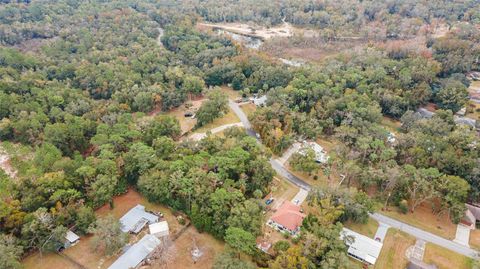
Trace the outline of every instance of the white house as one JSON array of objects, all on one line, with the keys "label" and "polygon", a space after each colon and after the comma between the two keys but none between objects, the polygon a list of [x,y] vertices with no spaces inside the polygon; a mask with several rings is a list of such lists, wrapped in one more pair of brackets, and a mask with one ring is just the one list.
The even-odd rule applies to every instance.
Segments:
[{"label": "white house", "polygon": [[345,241],[348,247],[348,255],[357,260],[368,263],[374,265],[380,254],[383,245],[382,243],[368,237],[355,232],[344,227],[340,235],[340,238]]},{"label": "white house", "polygon": [[316,162],[324,164],[328,162],[329,158],[326,151],[318,143],[314,142],[303,141],[303,148],[299,150],[299,154],[305,155],[306,154],[305,150],[307,149],[311,149],[314,151],[315,155],[315,160]]},{"label": "white house", "polygon": [[155,223],[149,225],[149,229],[150,233],[158,238],[159,238],[170,235],[169,234],[169,227],[167,221],[163,221]]}]

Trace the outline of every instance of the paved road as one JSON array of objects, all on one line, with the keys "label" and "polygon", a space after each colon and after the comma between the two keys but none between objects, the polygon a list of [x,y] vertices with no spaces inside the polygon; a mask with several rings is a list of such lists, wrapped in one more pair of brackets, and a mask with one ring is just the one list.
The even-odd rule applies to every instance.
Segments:
[{"label": "paved road", "polygon": [[[419,239],[430,242],[471,258],[479,258],[480,256],[478,252],[466,246],[462,245],[441,237],[422,230],[407,224],[401,222],[378,213],[374,213],[369,216],[381,223],[383,223],[407,233]],[[308,191],[311,189],[311,185],[310,185],[294,175],[284,168],[282,164],[277,160],[272,158],[270,161],[273,169],[280,175],[295,185]],[[248,118],[238,104],[230,100],[229,102],[229,106],[240,119],[249,135],[255,137],[260,144],[261,140],[257,137],[255,132],[252,128]]]},{"label": "paved road", "polygon": [[462,245],[441,237],[412,226],[401,222],[391,218],[378,213],[374,213],[370,215],[374,219],[378,221],[405,232],[419,239],[441,246],[450,250],[469,257],[478,259],[479,253],[466,246]]},{"label": "paved road", "polygon": [[[270,163],[275,171],[281,176],[300,188],[304,189],[308,191],[312,188],[310,185],[299,178],[292,174],[282,166],[284,165],[276,159],[271,158]],[[239,105],[231,100],[229,100],[229,106],[234,112],[243,124],[243,125],[246,130],[247,134],[257,139],[258,144],[262,142],[257,136],[256,132],[252,128],[247,116],[240,107]]]}]

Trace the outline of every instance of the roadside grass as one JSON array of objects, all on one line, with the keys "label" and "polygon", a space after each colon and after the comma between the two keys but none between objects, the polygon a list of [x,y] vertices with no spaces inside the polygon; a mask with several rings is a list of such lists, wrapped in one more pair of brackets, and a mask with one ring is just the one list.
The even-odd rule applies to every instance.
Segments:
[{"label": "roadside grass", "polygon": [[381,252],[379,258],[378,258],[374,268],[377,269],[403,269],[407,267],[408,260],[405,254],[406,250],[411,246],[415,244],[415,238],[403,232],[390,227],[385,238]]},{"label": "roadside grass", "polygon": [[379,224],[377,221],[371,218],[368,218],[368,222],[366,224],[356,223],[350,220],[344,223],[344,226],[356,232],[371,238],[374,238],[376,232],[378,228]]},{"label": "roadside grass", "polygon": [[229,109],[228,112],[221,117],[216,119],[212,122],[197,129],[192,130],[192,132],[197,133],[205,133],[214,128],[227,124],[236,123],[241,121],[231,109]]},{"label": "roadside grass", "polygon": [[415,209],[414,213],[409,212],[406,214],[399,212],[396,207],[389,211],[382,211],[382,215],[383,214],[416,227],[431,233],[438,235],[447,239],[452,240],[455,238],[456,230],[456,225],[452,223],[447,215],[437,216],[431,212],[431,208],[427,205],[421,205]]},{"label": "roadside grass", "polygon": [[424,262],[430,264],[434,264],[440,269],[453,269],[451,268],[460,269],[469,269],[473,267],[473,260],[467,257],[444,248],[427,242],[426,246],[424,258]]},{"label": "roadside grass", "polygon": [[470,235],[470,239],[469,244],[473,249],[480,250],[480,230],[478,229],[473,229],[475,230],[471,230]]}]

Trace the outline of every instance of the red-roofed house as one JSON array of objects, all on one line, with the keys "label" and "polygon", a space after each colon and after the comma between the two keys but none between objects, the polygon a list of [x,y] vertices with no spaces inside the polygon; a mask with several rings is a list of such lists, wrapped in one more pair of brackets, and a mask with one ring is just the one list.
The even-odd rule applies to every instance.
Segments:
[{"label": "red-roofed house", "polygon": [[305,216],[305,214],[301,213],[300,205],[296,205],[289,201],[284,201],[282,204],[272,216],[267,223],[270,226],[280,231],[284,231],[289,232],[292,236],[297,234]]}]

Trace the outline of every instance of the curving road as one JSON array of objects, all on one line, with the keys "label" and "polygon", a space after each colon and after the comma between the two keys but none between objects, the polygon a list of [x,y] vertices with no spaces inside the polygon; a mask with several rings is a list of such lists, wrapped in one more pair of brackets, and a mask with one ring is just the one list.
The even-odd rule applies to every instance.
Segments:
[{"label": "curving road", "polygon": [[[415,237],[434,244],[438,245],[465,256],[477,259],[480,257],[480,253],[468,247],[417,228],[386,216],[378,213],[374,213],[369,216],[381,223],[383,223],[407,233]],[[284,178],[298,187],[308,191],[311,189],[311,185],[305,182],[285,169],[282,163],[276,159],[271,158],[270,163],[275,171]],[[261,141],[257,136],[256,132],[252,128],[248,118],[238,104],[230,100],[229,101],[229,105],[230,107],[238,117],[245,127],[247,134],[255,138],[259,144]]]}]

